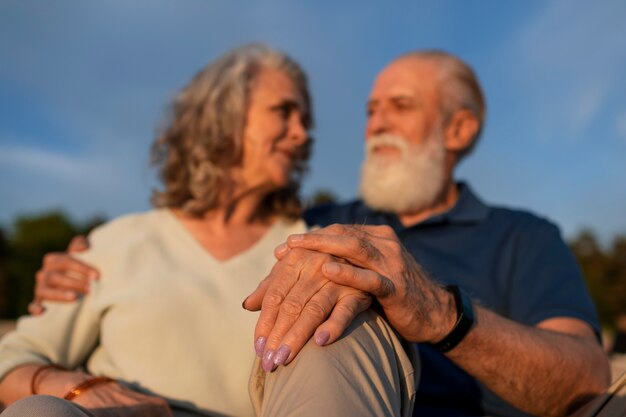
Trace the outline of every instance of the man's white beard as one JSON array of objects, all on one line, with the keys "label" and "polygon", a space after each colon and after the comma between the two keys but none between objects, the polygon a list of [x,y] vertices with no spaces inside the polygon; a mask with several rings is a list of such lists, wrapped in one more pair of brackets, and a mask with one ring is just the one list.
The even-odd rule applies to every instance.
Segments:
[{"label": "man's white beard", "polygon": [[[377,135],[369,138],[366,142],[366,158],[362,165],[360,189],[360,194],[365,203],[373,209],[401,214],[418,212],[432,206],[440,195],[445,184],[445,159],[446,153],[441,136],[441,130],[436,130],[423,144],[411,144],[405,139],[399,136],[388,134]],[[387,155],[374,153],[376,146],[391,146],[397,148],[400,154]]]}]

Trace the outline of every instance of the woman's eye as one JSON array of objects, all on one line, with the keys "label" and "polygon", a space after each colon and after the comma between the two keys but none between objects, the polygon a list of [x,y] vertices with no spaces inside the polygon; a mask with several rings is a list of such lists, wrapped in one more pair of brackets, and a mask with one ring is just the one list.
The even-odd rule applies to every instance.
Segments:
[{"label": "woman's eye", "polygon": [[287,104],[283,105],[279,105],[272,108],[273,111],[280,117],[284,119],[288,119],[290,115],[292,110],[292,106],[291,106]]}]

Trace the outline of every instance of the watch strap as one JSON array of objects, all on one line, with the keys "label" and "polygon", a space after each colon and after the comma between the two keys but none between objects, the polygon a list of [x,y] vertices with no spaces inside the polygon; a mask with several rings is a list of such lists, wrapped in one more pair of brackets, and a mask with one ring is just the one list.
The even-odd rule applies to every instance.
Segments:
[{"label": "watch strap", "polygon": [[474,313],[471,299],[461,288],[456,285],[449,285],[444,288],[453,295],[457,313],[457,319],[455,324],[451,331],[440,341],[431,345],[434,349],[442,353],[448,352],[458,345],[463,340],[474,324]]}]

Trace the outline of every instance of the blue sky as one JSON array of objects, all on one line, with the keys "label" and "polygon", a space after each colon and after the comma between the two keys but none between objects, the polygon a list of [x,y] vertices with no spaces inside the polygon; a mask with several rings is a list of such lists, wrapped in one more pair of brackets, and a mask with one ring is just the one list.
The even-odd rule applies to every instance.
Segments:
[{"label": "blue sky", "polygon": [[626,4],[622,0],[490,1],[295,1],[123,0],[93,1],[80,0],[3,0],[0,4],[0,224],[8,225],[15,216],[61,207],[79,221],[100,213],[109,217],[148,208],[150,190],[156,183],[148,162],[148,150],[167,105],[175,92],[201,67],[230,48],[254,41],[266,42],[290,53],[309,71],[318,123],[314,133],[317,140],[311,171],[304,188],[305,195],[324,187],[345,199],[353,197],[357,189],[367,94],[377,72],[395,56],[417,48],[441,48],[459,55],[475,68],[484,86],[488,104],[487,123],[478,149],[460,167],[457,178],[468,180],[481,197],[493,203],[529,209],[559,223],[567,237],[584,227],[592,227],[606,240],[626,230]]}]

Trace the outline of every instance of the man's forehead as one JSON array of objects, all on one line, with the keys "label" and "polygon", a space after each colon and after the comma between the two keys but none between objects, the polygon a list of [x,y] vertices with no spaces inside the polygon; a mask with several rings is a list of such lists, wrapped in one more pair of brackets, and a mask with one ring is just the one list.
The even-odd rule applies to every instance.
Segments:
[{"label": "man's forehead", "polygon": [[380,72],[375,81],[370,94],[370,100],[388,99],[394,97],[414,97],[420,95],[423,90],[428,88],[435,83],[435,72],[432,67],[417,59],[413,58],[402,58],[391,63]]}]

